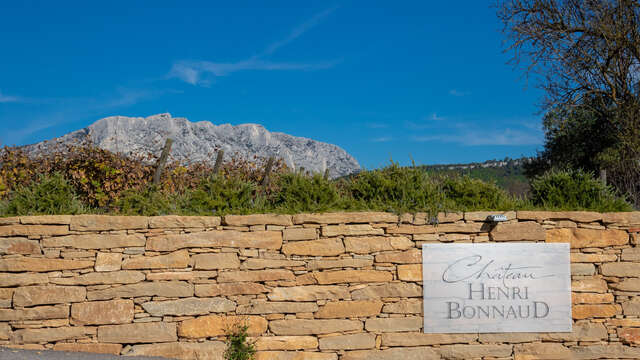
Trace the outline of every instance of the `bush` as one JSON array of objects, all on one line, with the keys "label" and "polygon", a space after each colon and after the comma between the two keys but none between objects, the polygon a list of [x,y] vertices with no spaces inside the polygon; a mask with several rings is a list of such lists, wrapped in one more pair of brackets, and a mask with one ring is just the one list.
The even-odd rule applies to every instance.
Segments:
[{"label": "bush", "polygon": [[449,177],[443,179],[442,189],[444,192],[448,202],[458,210],[470,211],[471,210],[512,210],[517,206],[516,201],[502,189],[495,185],[465,176],[459,177]]},{"label": "bush", "polygon": [[353,177],[348,183],[347,187],[354,200],[358,202],[360,207],[376,210],[398,212],[428,211],[433,214],[447,209],[452,204],[448,204],[439,183],[423,170],[411,168],[403,168],[393,162],[391,166],[378,170],[364,171]]},{"label": "bush", "polygon": [[168,195],[161,192],[157,186],[150,185],[141,190],[126,190],[123,194],[115,203],[116,211],[124,215],[131,215],[154,216],[171,214],[176,212],[175,202],[172,202]]},{"label": "bush", "polygon": [[265,200],[263,196],[256,194],[256,184],[245,181],[236,177],[227,178],[220,176],[214,176],[202,180],[198,187],[194,190],[185,193],[182,206],[183,212],[194,215],[222,215],[231,213],[238,214],[245,214],[251,212],[257,212],[264,209]]},{"label": "bush", "polygon": [[290,173],[282,175],[276,180],[276,188],[270,198],[270,205],[277,210],[284,212],[315,212],[341,209],[345,206],[343,198],[334,182],[326,179],[319,175],[308,176]]},{"label": "bush", "polygon": [[20,186],[12,192],[9,198],[2,207],[2,213],[6,216],[31,215],[77,214],[85,211],[73,188],[65,178],[59,172],[52,175],[40,175],[37,182],[24,186]]},{"label": "bush", "polygon": [[248,342],[248,330],[249,326],[245,323],[236,323],[226,330],[226,335],[227,337],[226,342],[227,346],[224,355],[225,360],[250,360],[254,359],[256,351],[254,345]]},{"label": "bush", "polygon": [[536,177],[531,181],[531,200],[533,205],[551,209],[561,209],[588,210],[604,212],[609,211],[628,211],[632,210],[632,206],[622,198],[618,197],[612,187],[604,184],[600,181],[591,173],[580,170],[561,170],[553,169],[541,175]]}]

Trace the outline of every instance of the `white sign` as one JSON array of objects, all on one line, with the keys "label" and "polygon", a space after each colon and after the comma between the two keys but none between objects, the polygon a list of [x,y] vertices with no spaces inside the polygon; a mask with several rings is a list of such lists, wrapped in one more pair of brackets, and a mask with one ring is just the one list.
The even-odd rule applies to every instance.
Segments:
[{"label": "white sign", "polygon": [[502,244],[423,244],[424,333],[482,333],[505,332],[572,332],[570,259],[568,243],[506,243]]}]

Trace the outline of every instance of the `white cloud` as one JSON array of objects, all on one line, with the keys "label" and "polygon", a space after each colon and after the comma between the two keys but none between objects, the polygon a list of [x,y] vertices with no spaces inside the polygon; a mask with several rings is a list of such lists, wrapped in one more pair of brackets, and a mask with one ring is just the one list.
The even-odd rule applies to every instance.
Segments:
[{"label": "white cloud", "polygon": [[445,120],[445,118],[441,116],[439,116],[435,113],[432,113],[430,117],[430,120],[437,121]]},{"label": "white cloud", "polygon": [[4,95],[1,91],[0,94],[0,103],[4,103],[17,102],[21,101],[21,99],[20,97]]},{"label": "white cloud", "polygon": [[317,25],[325,18],[333,12],[338,7],[333,7],[320,12],[316,14],[310,19],[291,30],[286,37],[267,46],[263,51],[244,60],[228,63],[221,63],[209,61],[196,61],[184,60],[174,63],[168,75],[169,78],[177,78],[192,85],[208,86],[213,82],[215,77],[226,76],[238,71],[253,70],[317,70],[330,68],[341,62],[338,60],[310,63],[282,62],[271,62],[262,59],[272,54],[282,47],[292,42]]},{"label": "white cloud", "polygon": [[464,129],[456,133],[452,134],[417,136],[413,136],[411,139],[418,142],[435,142],[454,143],[466,146],[488,146],[492,145],[507,146],[534,145],[538,145],[543,143],[543,133],[535,131],[525,131],[507,128],[508,129],[486,130],[480,130]]},{"label": "white cloud", "polygon": [[391,137],[377,137],[379,138],[375,138],[371,139],[371,142],[381,143],[382,142],[389,142],[393,140],[393,138]]},{"label": "white cloud", "polygon": [[469,92],[462,91],[455,89],[451,89],[449,92],[449,94],[453,96],[460,97],[466,96],[470,94]]}]

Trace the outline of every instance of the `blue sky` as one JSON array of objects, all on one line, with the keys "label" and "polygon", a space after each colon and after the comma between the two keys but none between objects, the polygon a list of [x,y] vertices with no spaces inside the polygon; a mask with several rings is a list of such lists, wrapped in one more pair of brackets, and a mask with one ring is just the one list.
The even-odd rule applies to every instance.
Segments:
[{"label": "blue sky", "polygon": [[0,142],[16,146],[51,138],[85,127],[100,118],[113,115],[144,116],[166,112],[195,121],[207,120],[217,124],[260,123],[268,129],[337,144],[356,157],[368,169],[388,164],[390,159],[409,165],[412,158],[419,164],[466,162],[534,154],[542,145],[543,138],[537,106],[542,93],[505,62],[510,55],[502,53],[502,33],[494,10],[484,1],[441,2],[423,1],[231,1],[112,1],[100,2],[44,1],[38,2],[22,0],[0,2]]}]

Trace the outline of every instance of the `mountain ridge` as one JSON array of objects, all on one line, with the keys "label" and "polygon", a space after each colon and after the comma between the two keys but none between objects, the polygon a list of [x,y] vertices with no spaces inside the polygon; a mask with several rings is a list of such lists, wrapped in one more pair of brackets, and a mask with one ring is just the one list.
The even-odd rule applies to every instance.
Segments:
[{"label": "mountain ridge", "polygon": [[167,138],[173,138],[171,158],[182,163],[189,163],[202,161],[209,162],[215,161],[215,153],[219,150],[223,150],[226,157],[235,155],[246,159],[271,157],[282,158],[286,165],[293,169],[303,168],[308,171],[322,173],[329,169],[329,176],[333,178],[348,175],[360,171],[360,166],[356,159],[339,146],[302,137],[293,136],[282,132],[270,132],[262,125],[250,123],[237,125],[225,124],[216,125],[208,121],[192,122],[182,117],[173,117],[168,112],[145,117],[112,116],[100,119],[85,128],[71,132],[60,137],[25,146],[26,153],[43,153],[60,144],[73,144],[89,139],[95,145],[103,149],[130,156],[152,153],[159,154]]}]

